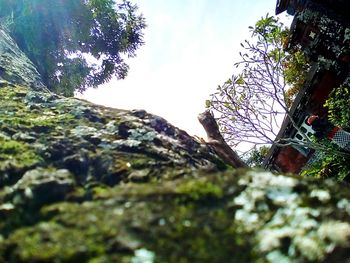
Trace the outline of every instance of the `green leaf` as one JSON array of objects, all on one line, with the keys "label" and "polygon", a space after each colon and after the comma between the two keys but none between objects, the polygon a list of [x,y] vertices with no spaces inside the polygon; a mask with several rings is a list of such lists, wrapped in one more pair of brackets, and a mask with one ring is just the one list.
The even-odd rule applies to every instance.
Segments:
[{"label": "green leaf", "polygon": [[206,100],[205,102],[205,106],[206,108],[210,108],[212,106],[212,102],[210,100]]},{"label": "green leaf", "polygon": [[245,82],[243,77],[241,76],[234,82],[238,85],[244,85]]}]

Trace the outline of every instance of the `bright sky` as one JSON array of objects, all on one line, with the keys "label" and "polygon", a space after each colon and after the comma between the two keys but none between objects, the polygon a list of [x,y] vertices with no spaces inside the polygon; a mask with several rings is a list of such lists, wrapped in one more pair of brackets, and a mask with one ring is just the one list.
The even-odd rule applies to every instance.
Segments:
[{"label": "bright sky", "polygon": [[190,135],[197,135],[205,138],[205,131],[197,120],[197,115],[205,110],[205,100],[210,99],[210,94],[215,92],[217,85],[221,84],[227,80],[234,72],[233,64],[239,60],[240,43],[251,37],[247,28],[267,13],[274,14],[276,0],[144,0],[137,3],[147,22],[148,27],[145,32],[145,45],[138,50],[137,57],[129,60],[130,71],[125,80],[113,80],[97,89],[89,89],[81,97],[95,103],[121,109],[144,109],[149,112],[163,117],[176,126],[187,131]]}]

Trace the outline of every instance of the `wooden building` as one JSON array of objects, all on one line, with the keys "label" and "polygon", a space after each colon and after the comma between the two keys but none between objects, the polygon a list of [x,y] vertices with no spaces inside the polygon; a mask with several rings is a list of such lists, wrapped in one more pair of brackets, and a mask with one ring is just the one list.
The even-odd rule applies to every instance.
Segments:
[{"label": "wooden building", "polygon": [[[313,131],[306,121],[308,115],[318,115],[321,117],[327,117],[327,111],[323,106],[332,90],[340,86],[349,75],[350,55],[350,26],[349,21],[350,11],[350,1],[320,0],[278,0],[276,7],[276,14],[286,11],[294,17],[290,30],[290,35],[287,49],[291,49],[296,47],[302,49],[312,62],[305,83],[297,95],[290,110],[290,114],[295,122],[305,135],[311,135]],[[281,146],[273,145],[264,161],[264,166],[269,169],[277,171],[299,173],[314,153],[315,152],[300,145]],[[290,138],[296,141],[306,141],[303,137],[293,125],[288,117],[286,117],[277,136],[276,141],[280,141],[284,139]],[[346,13],[343,9],[348,7]]]}]

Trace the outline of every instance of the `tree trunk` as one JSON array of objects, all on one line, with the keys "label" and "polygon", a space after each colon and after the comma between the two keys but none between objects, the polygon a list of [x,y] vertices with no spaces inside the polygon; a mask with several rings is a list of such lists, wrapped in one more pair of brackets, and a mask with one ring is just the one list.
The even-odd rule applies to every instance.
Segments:
[{"label": "tree trunk", "polygon": [[209,111],[205,111],[198,116],[198,119],[204,128],[207,134],[208,139],[207,143],[213,148],[217,155],[219,155],[224,161],[230,165],[235,168],[239,168],[248,167],[246,163],[239,157],[225,141],[220,133],[219,128],[213,116]]},{"label": "tree trunk", "polygon": [[28,58],[19,48],[14,40],[13,40],[5,26],[0,25],[0,82],[8,82],[13,84],[18,85],[29,87],[36,90],[47,90],[42,82],[40,75],[36,69],[34,65]]}]

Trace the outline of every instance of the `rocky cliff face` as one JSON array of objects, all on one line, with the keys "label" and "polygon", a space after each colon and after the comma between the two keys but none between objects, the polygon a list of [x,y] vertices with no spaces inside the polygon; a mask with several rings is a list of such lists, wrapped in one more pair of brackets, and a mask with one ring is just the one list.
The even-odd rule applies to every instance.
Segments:
[{"label": "rocky cliff face", "polygon": [[45,88],[37,71],[35,67],[31,61],[27,57],[18,47],[14,40],[11,37],[8,32],[6,27],[0,23],[0,84],[4,81],[15,83],[19,85],[24,85],[33,89],[37,89],[44,90]]},{"label": "rocky cliff face", "polygon": [[161,262],[346,262],[350,257],[350,194],[347,186],[330,181],[303,180],[296,177],[251,170],[234,170],[228,167],[207,147],[161,118],[142,111],[125,111],[102,107],[77,99],[60,97],[45,91],[35,69],[17,49],[11,56],[9,46],[16,47],[9,38],[0,38],[0,52],[5,52],[2,62],[0,92],[0,262],[73,262],[103,263],[108,262],[129,262],[134,263]]}]

